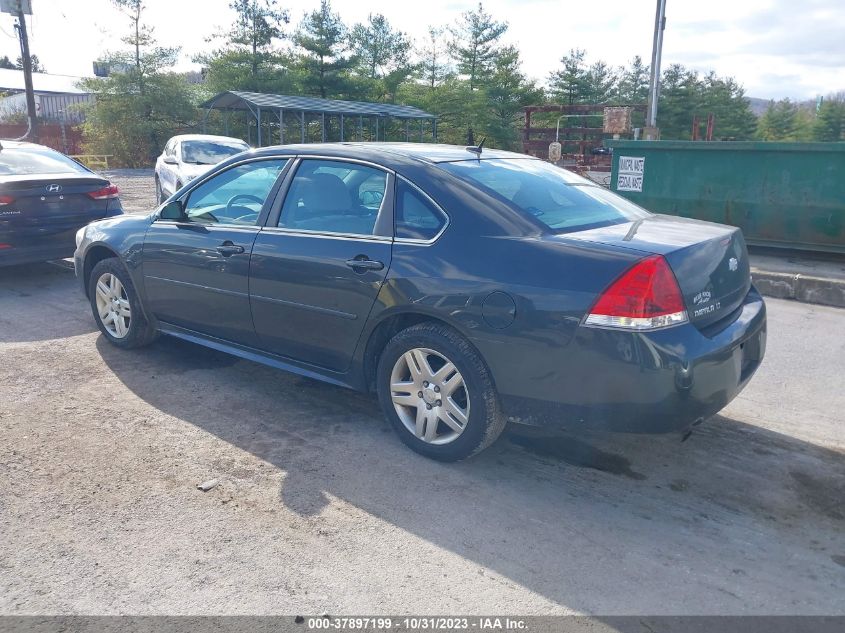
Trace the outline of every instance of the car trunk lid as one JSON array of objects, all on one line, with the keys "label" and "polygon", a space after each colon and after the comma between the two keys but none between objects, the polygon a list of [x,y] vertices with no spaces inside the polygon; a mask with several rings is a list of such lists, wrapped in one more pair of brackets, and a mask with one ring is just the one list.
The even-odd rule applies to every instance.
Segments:
[{"label": "car trunk lid", "polygon": [[109,180],[93,174],[89,175],[67,174],[5,176],[0,184],[0,234],[4,240],[33,238],[66,231],[70,228],[82,226],[93,220],[102,218],[119,208],[120,204],[117,198],[94,199],[89,194],[109,186]]},{"label": "car trunk lid", "polygon": [[741,231],[735,227],[670,216],[653,215],[640,220],[577,232],[568,233],[563,237],[612,245],[663,256],[669,264],[680,286],[691,322],[701,329],[729,315],[741,305],[750,288],[751,280],[747,250]]}]

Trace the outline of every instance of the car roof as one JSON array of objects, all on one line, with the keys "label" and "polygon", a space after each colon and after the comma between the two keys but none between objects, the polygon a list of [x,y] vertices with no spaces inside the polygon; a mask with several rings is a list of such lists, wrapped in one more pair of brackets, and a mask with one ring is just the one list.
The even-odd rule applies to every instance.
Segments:
[{"label": "car roof", "polygon": [[361,159],[386,164],[397,162],[406,163],[410,161],[434,164],[446,162],[493,159],[497,158],[538,160],[533,157],[513,152],[493,149],[483,149],[480,155],[470,151],[465,146],[425,143],[359,142],[296,144],[261,148],[255,153],[266,154],[285,154],[318,155]]},{"label": "car roof", "polygon": [[23,141],[5,140],[0,138],[0,146],[3,149],[32,149],[54,151],[58,151],[44,145]]},{"label": "car roof", "polygon": [[176,140],[177,141],[190,141],[194,140],[199,141],[221,141],[236,142],[246,144],[246,142],[239,138],[217,135],[195,134],[185,134],[181,135],[172,136],[168,142]]},{"label": "car roof", "polygon": [[494,149],[483,149],[480,155],[468,150],[466,146],[428,143],[417,143],[399,142],[395,143],[386,142],[382,143],[355,143],[350,145],[373,148],[403,156],[420,159],[432,163],[497,158],[526,158],[526,155],[512,152]]}]

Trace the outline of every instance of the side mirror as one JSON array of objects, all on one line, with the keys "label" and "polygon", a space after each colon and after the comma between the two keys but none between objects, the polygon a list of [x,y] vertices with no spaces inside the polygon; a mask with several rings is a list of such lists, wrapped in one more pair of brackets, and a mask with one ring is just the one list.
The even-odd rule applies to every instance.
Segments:
[{"label": "side mirror", "polygon": [[179,163],[175,157],[176,156],[169,155],[165,155],[163,159],[163,162],[167,164],[174,165]]},{"label": "side mirror", "polygon": [[178,200],[174,200],[165,204],[161,209],[159,213],[159,218],[164,220],[179,221],[187,221],[188,218],[183,208],[182,202]]}]

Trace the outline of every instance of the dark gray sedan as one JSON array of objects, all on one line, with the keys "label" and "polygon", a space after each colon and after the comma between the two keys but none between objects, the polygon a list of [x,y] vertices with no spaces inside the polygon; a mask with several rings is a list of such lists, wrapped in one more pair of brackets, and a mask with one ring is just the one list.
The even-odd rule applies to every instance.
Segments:
[{"label": "dark gray sedan", "polygon": [[75,268],[100,330],[111,343],[126,348],[147,344],[161,332],[337,385],[377,392],[384,411],[407,446],[440,461],[462,459],[492,444],[508,421],[631,432],[682,431],[719,411],[746,385],[765,355],[766,307],[750,281],[748,258],[741,232],[732,227],[652,214],[592,183],[542,161],[507,152],[422,144],[338,144],[276,147],[238,154],[184,187],[150,215],[121,217],[92,223],[78,235]]}]

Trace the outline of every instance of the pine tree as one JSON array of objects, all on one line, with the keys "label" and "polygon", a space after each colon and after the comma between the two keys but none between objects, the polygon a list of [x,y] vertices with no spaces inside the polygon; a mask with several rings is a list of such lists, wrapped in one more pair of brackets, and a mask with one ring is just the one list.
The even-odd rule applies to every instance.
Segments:
[{"label": "pine tree", "polygon": [[448,58],[446,54],[447,46],[443,39],[444,29],[432,26],[428,27],[428,36],[416,52],[419,61],[417,65],[421,78],[425,81],[429,88],[433,89],[450,77],[451,71]]},{"label": "pine tree", "polygon": [[637,55],[632,60],[628,68],[620,68],[620,79],[617,88],[617,97],[621,103],[639,104],[647,102],[649,81],[649,66],[644,64],[641,57]]},{"label": "pine tree", "polygon": [[258,92],[283,92],[290,87],[290,81],[285,72],[290,63],[290,59],[277,50],[276,42],[284,37],[283,26],[289,22],[289,13],[285,10],[279,9],[276,0],[232,0],[229,5],[236,17],[230,30],[220,37],[225,38],[224,46],[209,54],[199,55],[194,59],[205,67],[206,86],[216,93],[225,90],[248,90]]},{"label": "pine tree", "polygon": [[583,78],[583,102],[597,104],[609,103],[617,92],[617,86],[619,79],[615,71],[603,61],[599,60],[586,69]]},{"label": "pine tree", "polygon": [[380,14],[370,14],[366,24],[356,24],[349,35],[353,50],[353,56],[359,75],[368,87],[366,91],[368,98],[380,100],[386,97],[393,98],[398,87],[415,70],[410,61],[411,42],[406,33],[393,29],[385,17]]},{"label": "pine tree", "polygon": [[195,95],[183,76],[168,71],[176,62],[179,49],[158,47],[151,28],[144,21],[144,4],[142,0],[112,0],[130,18],[130,33],[121,40],[131,48],[106,55],[110,61],[126,68],[126,72],[116,72],[105,78],[86,79],[82,83],[84,88],[96,97],[88,108],[83,129],[83,138],[86,150],[92,153],[114,155],[116,163],[134,167],[149,165],[171,135],[179,129],[193,125],[196,119]]},{"label": "pine tree", "polygon": [[350,36],[355,56],[365,75],[371,79],[381,78],[399,68],[409,66],[410,40],[406,34],[392,28],[383,14],[369,14],[367,24],[358,24],[353,27]]},{"label": "pine tree", "polygon": [[489,121],[485,131],[489,133],[495,146],[510,149],[516,149],[518,135],[516,126],[523,121],[522,107],[542,101],[543,93],[522,71],[519,53],[517,47],[509,46],[501,50],[495,61],[493,71],[484,88],[487,96],[486,105],[490,112]]},{"label": "pine tree", "polygon": [[229,42],[235,46],[246,47],[249,53],[252,78],[257,78],[259,71],[259,66],[273,55],[272,46],[274,41],[282,37],[282,25],[289,23],[289,16],[287,11],[278,9],[276,0],[232,0],[229,6],[236,14],[237,18],[228,36]]},{"label": "pine tree", "polygon": [[701,83],[697,73],[688,70],[679,64],[672,64],[662,74],[657,114],[657,122],[662,139],[690,139],[691,123],[701,101]]},{"label": "pine tree", "polygon": [[456,63],[458,72],[468,77],[470,90],[476,89],[489,75],[496,58],[498,41],[508,28],[508,23],[495,21],[490,14],[485,12],[480,2],[476,10],[464,12],[457,26],[450,29],[453,38],[449,46],[449,51]]},{"label": "pine tree", "polygon": [[711,112],[715,118],[714,139],[729,140],[748,140],[754,138],[757,127],[757,120],[750,108],[749,102],[745,97],[744,89],[732,78],[721,78],[712,72],[703,78],[699,90],[699,100],[695,112],[703,121]]},{"label": "pine tree", "polygon": [[[42,65],[36,54],[30,55],[31,64],[31,68],[32,72],[45,73],[47,72],[46,68]],[[18,56],[15,63],[11,68],[19,69],[23,70],[23,60],[22,56]]]},{"label": "pine tree", "polygon": [[586,72],[584,59],[586,52],[582,49],[571,49],[568,54],[561,59],[562,69],[552,72],[549,76],[549,86],[553,98],[568,104],[582,103],[585,99],[586,89]]},{"label": "pine tree", "polygon": [[795,140],[798,129],[799,107],[787,98],[777,102],[771,100],[766,111],[758,120],[757,135],[762,141],[774,141]]},{"label": "pine tree", "polygon": [[828,97],[822,103],[818,111],[815,123],[812,130],[813,139],[822,142],[832,142],[845,140],[845,95],[841,94],[840,95]]},{"label": "pine tree", "polygon": [[329,0],[321,0],[320,8],[306,15],[294,37],[294,42],[303,52],[298,59],[302,84],[306,91],[324,98],[340,96],[346,96],[349,86],[347,74],[352,65],[352,61],[348,54],[348,46],[347,29],[339,15],[332,12]]}]

